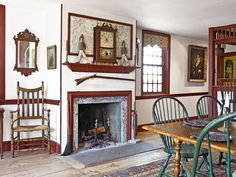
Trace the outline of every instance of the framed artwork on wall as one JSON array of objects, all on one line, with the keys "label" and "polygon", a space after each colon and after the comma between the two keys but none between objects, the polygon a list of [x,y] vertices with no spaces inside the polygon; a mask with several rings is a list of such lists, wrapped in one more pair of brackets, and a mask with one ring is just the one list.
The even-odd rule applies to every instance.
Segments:
[{"label": "framed artwork on wall", "polygon": [[94,52],[94,46],[95,48],[94,41],[96,36],[94,36],[94,28],[98,26],[98,27],[102,27],[104,23],[107,24],[111,25],[116,31],[115,50],[115,58],[117,59],[121,59],[121,53],[122,43],[124,40],[127,48],[127,59],[132,61],[132,57],[133,25],[131,24],[106,19],[95,17],[72,13],[68,13],[68,36],[67,51],[68,55],[72,55],[77,56],[79,51],[78,52],[78,48],[79,36],[83,34],[84,38],[84,42],[86,46],[85,52],[86,56],[90,57],[94,57],[95,53]]},{"label": "framed artwork on wall", "polygon": [[50,69],[56,69],[56,45],[51,45],[53,46],[48,46],[47,49],[47,68]]},{"label": "framed artwork on wall", "polygon": [[207,48],[205,47],[197,46],[193,45],[189,45],[188,50],[188,81],[191,82],[206,82],[207,68]]}]

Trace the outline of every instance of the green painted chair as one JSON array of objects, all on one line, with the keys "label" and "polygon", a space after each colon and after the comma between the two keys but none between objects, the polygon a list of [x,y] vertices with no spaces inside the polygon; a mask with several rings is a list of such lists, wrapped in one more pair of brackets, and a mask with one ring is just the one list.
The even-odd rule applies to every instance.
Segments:
[{"label": "green painted chair", "polygon": [[197,143],[195,145],[194,155],[192,163],[192,165],[187,162],[182,162],[183,167],[186,173],[186,176],[189,177],[193,177],[198,176],[198,168],[197,163],[198,165],[198,160],[202,143],[205,139],[207,142],[208,154],[208,159],[209,165],[207,177],[208,176],[212,177],[215,176],[214,173],[212,158],[211,142],[209,136],[209,132],[216,127],[220,126],[221,124],[225,123],[226,127],[226,141],[227,145],[226,164],[226,169],[225,167],[226,173],[226,177],[230,177],[235,175],[235,172],[232,173],[231,171],[231,167],[230,142],[230,131],[229,127],[230,121],[236,117],[236,112],[234,112],[227,115],[223,115],[215,119],[208,124],[200,133],[197,139]]},{"label": "green painted chair", "polygon": [[214,97],[212,96],[206,95],[208,96],[203,96],[199,98],[196,105],[196,109],[199,120],[200,119],[212,118],[217,117],[223,114],[223,110],[224,106],[221,102]]},{"label": "green painted chair", "polygon": [[[212,118],[217,117],[221,115],[223,115],[224,104],[222,103],[214,97],[212,96],[206,95],[208,96],[204,96],[200,97],[198,101],[197,102],[196,108],[198,117],[200,119]],[[220,151],[219,156],[219,160],[218,164],[221,165],[225,163],[223,160],[225,158],[222,151],[221,153]],[[232,162],[236,162],[236,160],[234,159],[232,159]]]},{"label": "green painted chair", "polygon": [[[184,105],[177,99],[173,97],[169,96],[159,97],[154,103],[153,106],[153,119],[155,124],[158,124],[172,122],[181,121],[189,119],[188,113]],[[167,159],[163,165],[160,171],[158,176],[170,176],[169,174],[165,173],[165,171],[168,165],[171,158],[175,153],[175,145],[173,139],[173,138],[162,135],[160,135],[162,141],[164,146],[164,150],[167,154]],[[189,158],[193,158],[194,147],[195,146],[190,144],[184,143],[182,143],[181,150],[181,158],[185,160],[188,160]],[[201,151],[198,155],[203,157],[201,163],[200,167],[205,162],[207,162],[207,156],[208,154],[207,149],[201,149]],[[182,175],[184,175],[184,171],[182,169]]]}]

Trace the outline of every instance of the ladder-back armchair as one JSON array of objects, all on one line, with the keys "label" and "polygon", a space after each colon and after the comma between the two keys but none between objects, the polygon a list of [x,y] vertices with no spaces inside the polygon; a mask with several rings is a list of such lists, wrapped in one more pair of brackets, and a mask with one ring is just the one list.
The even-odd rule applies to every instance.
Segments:
[{"label": "ladder-back armchair", "polygon": [[[19,82],[17,82],[17,111],[11,111],[11,153],[13,158],[16,147],[19,151],[23,147],[29,146],[30,147],[34,147],[35,145],[39,145],[43,148],[47,147],[49,152],[51,153],[50,138],[50,110],[46,110],[44,106],[44,83],[39,87],[30,89],[26,88],[20,87]],[[42,136],[38,137],[32,136],[29,138],[29,132],[40,131]],[[22,139],[21,136],[23,132],[27,132],[27,138]],[[32,142],[41,142],[36,144]],[[39,141],[32,141],[37,140]]]}]

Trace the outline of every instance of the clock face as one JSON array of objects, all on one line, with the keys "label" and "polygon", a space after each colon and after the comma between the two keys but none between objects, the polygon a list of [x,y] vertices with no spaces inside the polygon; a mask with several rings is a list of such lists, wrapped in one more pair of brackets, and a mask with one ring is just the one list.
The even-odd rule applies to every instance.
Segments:
[{"label": "clock face", "polygon": [[112,59],[113,57],[113,49],[100,49],[100,58],[103,59]]},{"label": "clock face", "polygon": [[112,48],[114,47],[113,43],[114,41],[113,37],[114,38],[113,32],[104,31],[100,31],[100,47],[108,48]]}]

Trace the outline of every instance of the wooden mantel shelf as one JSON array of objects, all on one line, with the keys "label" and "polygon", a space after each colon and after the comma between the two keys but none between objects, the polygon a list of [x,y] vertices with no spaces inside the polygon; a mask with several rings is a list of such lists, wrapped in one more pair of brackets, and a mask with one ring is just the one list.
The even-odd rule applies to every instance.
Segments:
[{"label": "wooden mantel shelf", "polygon": [[65,65],[73,72],[90,72],[107,73],[123,73],[127,74],[135,70],[137,68],[133,66],[120,66],[108,65],[90,64],[89,64],[71,63],[66,61],[62,64]]}]

